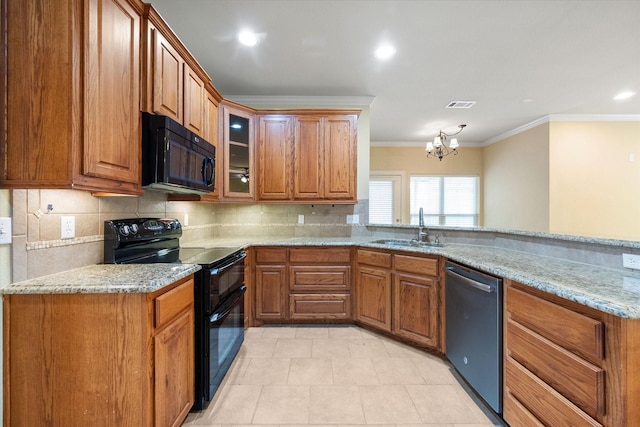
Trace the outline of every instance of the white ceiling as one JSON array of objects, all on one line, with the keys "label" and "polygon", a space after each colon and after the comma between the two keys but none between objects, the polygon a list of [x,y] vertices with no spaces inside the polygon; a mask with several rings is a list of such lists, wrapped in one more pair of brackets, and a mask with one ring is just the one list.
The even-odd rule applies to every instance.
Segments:
[{"label": "white ceiling", "polygon": [[[416,143],[432,139],[440,128],[453,128],[462,123],[469,125],[459,137],[461,144],[483,143],[499,135],[551,114],[606,115],[640,115],[640,0],[541,1],[493,0],[440,1],[310,0],[150,0],[211,77],[214,85],[225,97],[242,96],[373,97],[370,112],[372,142]],[[252,48],[240,45],[236,38],[237,31],[248,27],[261,35],[259,44]],[[372,54],[380,42],[391,42],[398,52],[390,61],[380,63]],[[453,110],[443,108],[452,100],[478,101],[474,108]],[[622,91],[635,91],[637,95],[625,101],[614,101],[612,96]]]}]

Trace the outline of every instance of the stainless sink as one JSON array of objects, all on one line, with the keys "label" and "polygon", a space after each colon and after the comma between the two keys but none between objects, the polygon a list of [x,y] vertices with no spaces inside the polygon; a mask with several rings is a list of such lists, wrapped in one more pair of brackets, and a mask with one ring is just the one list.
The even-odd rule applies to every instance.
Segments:
[{"label": "stainless sink", "polygon": [[378,244],[393,247],[412,247],[416,248],[425,247],[442,247],[443,245],[442,243],[424,242],[420,242],[414,239],[410,240],[394,239],[381,239],[369,242],[373,244]]}]

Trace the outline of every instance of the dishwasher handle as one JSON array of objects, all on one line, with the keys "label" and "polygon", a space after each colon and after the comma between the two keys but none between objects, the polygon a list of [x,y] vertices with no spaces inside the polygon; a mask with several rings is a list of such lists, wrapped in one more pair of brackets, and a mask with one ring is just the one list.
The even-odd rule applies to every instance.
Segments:
[{"label": "dishwasher handle", "polygon": [[446,274],[451,276],[456,279],[459,280],[466,285],[470,286],[479,290],[487,293],[491,293],[495,292],[495,288],[489,285],[478,282],[462,275],[454,271],[449,266],[446,271]]}]

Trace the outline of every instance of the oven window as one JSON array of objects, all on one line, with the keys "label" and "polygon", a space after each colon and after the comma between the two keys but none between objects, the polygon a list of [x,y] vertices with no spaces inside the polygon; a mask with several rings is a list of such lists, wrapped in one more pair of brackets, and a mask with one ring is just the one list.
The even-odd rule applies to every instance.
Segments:
[{"label": "oven window", "polygon": [[[209,393],[208,400],[212,399],[234,358],[239,350],[244,338],[244,292],[242,291],[237,303],[227,315],[215,322],[210,323],[210,364],[209,368],[210,374]],[[236,299],[236,293],[229,296],[229,299]]]}]

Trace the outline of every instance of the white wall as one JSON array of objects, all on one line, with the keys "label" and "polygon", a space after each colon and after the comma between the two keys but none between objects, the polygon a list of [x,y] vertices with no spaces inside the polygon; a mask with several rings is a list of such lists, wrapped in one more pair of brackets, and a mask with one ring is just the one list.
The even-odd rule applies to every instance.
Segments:
[{"label": "white wall", "polygon": [[483,162],[484,188],[484,227],[498,228],[545,232],[549,232],[549,124],[546,123],[499,141],[484,148]]}]

